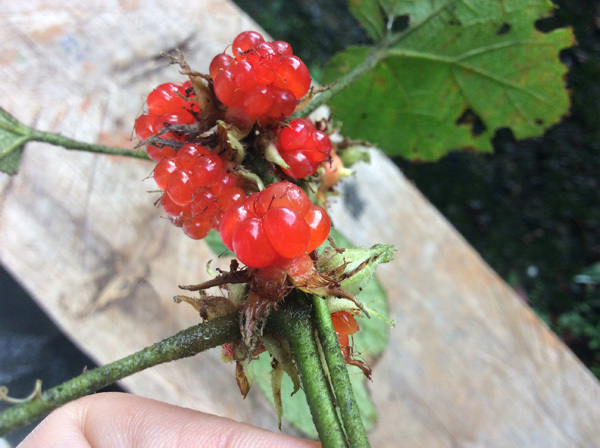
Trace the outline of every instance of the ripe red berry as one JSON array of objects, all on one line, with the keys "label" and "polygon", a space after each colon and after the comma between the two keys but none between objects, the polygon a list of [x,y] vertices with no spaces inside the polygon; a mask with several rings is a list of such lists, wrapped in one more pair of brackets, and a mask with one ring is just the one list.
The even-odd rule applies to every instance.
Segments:
[{"label": "ripe red berry", "polygon": [[329,234],[331,226],[329,217],[325,210],[321,207],[313,204],[309,211],[305,214],[305,218],[310,230],[310,241],[308,245],[307,251],[310,252],[320,246],[325,240]]},{"label": "ripe red berry", "polygon": [[159,187],[164,190],[166,188],[167,182],[172,173],[178,169],[177,164],[172,160],[166,159],[162,159],[156,166],[153,172],[155,181]]},{"label": "ripe red berry", "polygon": [[209,219],[205,219],[201,217],[194,217],[187,219],[183,220],[182,226],[181,226],[185,234],[189,237],[193,239],[202,239],[207,235],[211,228],[211,222]]},{"label": "ripe red berry", "polygon": [[305,284],[314,272],[314,265],[313,261],[307,253],[290,259],[284,259],[278,260],[278,267],[285,271],[294,281],[297,284]]},{"label": "ripe red berry", "polygon": [[185,98],[185,89],[181,86],[171,83],[166,83],[160,85],[149,94],[147,99],[148,111],[149,115],[179,114],[185,111],[189,103]]},{"label": "ripe red berry", "polygon": [[317,168],[313,162],[308,159],[304,152],[300,152],[283,153],[281,155],[284,161],[289,165],[290,169],[282,169],[289,176],[296,179],[302,179],[315,173]]},{"label": "ripe red berry", "polygon": [[349,336],[359,331],[359,327],[357,322],[352,314],[346,311],[339,311],[331,315],[332,322],[339,342],[342,349],[349,346]]},{"label": "ripe red berry", "polygon": [[193,171],[196,183],[203,186],[209,186],[215,184],[223,176],[223,165],[221,159],[217,155],[209,154],[197,158],[193,166]]},{"label": "ripe red berry", "polygon": [[251,88],[244,96],[243,105],[245,111],[251,116],[259,116],[267,113],[271,107],[273,102],[273,95],[271,92],[270,88],[264,85],[258,84]]},{"label": "ripe red berry", "polygon": [[172,201],[168,194],[163,194],[160,202],[162,208],[169,218],[177,217],[181,215],[184,207]]},{"label": "ripe red berry", "polygon": [[290,169],[284,169],[285,173],[294,178],[300,179],[313,174],[317,169],[320,163],[328,157],[331,151],[331,143],[327,134],[317,130],[310,119],[300,118],[291,121],[288,126],[284,128],[280,131],[279,138],[276,145],[284,161],[289,165]]},{"label": "ripe red berry", "polygon": [[277,253],[286,258],[293,258],[304,254],[308,247],[310,240],[310,229],[302,215],[296,211],[288,208],[272,208],[265,213],[263,220],[264,228],[269,241]]},{"label": "ripe red berry", "polygon": [[274,183],[270,185],[259,194],[257,207],[260,214],[264,214],[269,208],[282,207],[290,208],[297,211],[304,216],[310,210],[312,203],[304,191],[298,186],[286,181]]},{"label": "ripe red berry", "polygon": [[146,148],[148,156],[154,161],[159,162],[164,159],[172,159],[176,156],[177,152],[172,148],[167,146],[161,147],[156,146],[152,145],[147,145]]},{"label": "ripe red berry", "polygon": [[347,311],[339,311],[331,314],[332,323],[337,334],[351,335],[359,331],[359,327],[354,317],[354,315]]},{"label": "ripe red berry", "polygon": [[260,33],[253,31],[246,31],[241,33],[234,39],[232,47],[232,51],[235,57],[242,53],[246,52],[259,44],[264,41],[263,37]]},{"label": "ripe red berry", "polygon": [[[322,207],[314,206],[304,191],[290,182],[279,182],[271,185],[261,192],[249,196],[242,205],[231,209],[219,218],[219,233],[225,245],[232,250],[241,261],[251,267],[262,268],[273,265],[286,269],[287,264],[299,257],[304,257],[322,243],[329,233],[329,219]],[[265,255],[251,255],[251,248],[255,250],[265,250]],[[307,258],[302,263],[298,262],[308,268]],[[264,244],[266,249],[260,249],[259,244]],[[243,238],[249,238],[250,242],[245,243]],[[301,268],[297,267],[295,271],[300,272]],[[241,196],[237,203],[241,202]],[[240,227],[245,231],[239,231]],[[244,251],[240,255],[239,250]]]},{"label": "ripe red berry", "polygon": [[211,62],[209,67],[209,71],[210,75],[213,80],[217,78],[218,74],[222,71],[226,70],[234,61],[232,57],[224,53],[221,53],[213,58]]},{"label": "ripe red berry", "polygon": [[239,224],[244,220],[255,215],[251,214],[246,207],[242,205],[228,210],[224,215],[220,222],[219,228],[218,230],[221,238],[224,244],[228,249],[233,250],[232,239],[233,239],[233,235]]},{"label": "ripe red berry", "polygon": [[282,119],[293,113],[298,99],[306,94],[310,86],[310,75],[304,63],[298,57],[293,56],[291,46],[283,41],[266,42],[259,33],[251,31],[242,33],[235,38],[232,48],[233,58],[225,54],[219,54],[211,62],[209,69],[214,85],[215,94],[222,103],[230,108],[242,108],[249,117],[252,123],[258,118],[263,124]]},{"label": "ripe red berry", "polygon": [[190,171],[182,169],[180,169],[173,172],[170,176],[165,190],[173,202],[179,205],[184,206],[188,204],[193,200],[195,189],[192,176]]},{"label": "ripe red berry", "polygon": [[296,56],[292,55],[282,57],[277,73],[278,77],[274,84],[278,87],[289,89],[293,93],[296,98],[302,98],[309,90],[311,81],[310,74],[306,66],[302,60]]},{"label": "ripe red berry", "polygon": [[237,85],[232,72],[229,68],[220,72],[220,73],[214,80],[214,88],[215,94],[220,101],[227,106],[232,107],[238,107],[242,105],[244,99],[242,90]]},{"label": "ripe red berry", "polygon": [[241,222],[237,227],[233,235],[232,242],[233,250],[239,260],[248,266],[259,268],[269,266],[277,257],[277,253],[273,248],[265,232],[262,220],[258,218],[248,218]]}]

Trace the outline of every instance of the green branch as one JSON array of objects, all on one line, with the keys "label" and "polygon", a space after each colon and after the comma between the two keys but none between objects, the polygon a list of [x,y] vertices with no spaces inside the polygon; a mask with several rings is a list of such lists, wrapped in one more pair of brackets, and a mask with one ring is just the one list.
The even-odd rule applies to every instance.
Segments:
[{"label": "green branch", "polygon": [[145,151],[143,150],[137,150],[87,143],[69,138],[58,134],[31,129],[31,133],[28,140],[42,142],[62,147],[69,150],[75,150],[112,155],[126,156],[141,159],[150,160]]},{"label": "green branch", "polygon": [[42,393],[41,397],[20,405],[12,407],[0,414],[0,436],[19,428],[34,420],[42,417],[63,404],[96,391],[123,378],[153,366],[179,359],[196,355],[198,353],[234,340],[240,337],[239,326],[239,315],[231,314],[191,327],[140,351],[112,363],[87,372],[60,385]]},{"label": "green branch", "polygon": [[355,448],[369,447],[370,445],[350,381],[346,364],[342,356],[341,350],[335,332],[327,303],[322,297],[313,296],[313,312],[321,345],[330,376],[333,389],[339,408],[350,447]]},{"label": "green branch", "polygon": [[304,303],[303,296],[297,293],[293,293],[286,299],[286,303],[279,307],[278,311],[271,314],[278,331],[282,333],[289,341],[299,373],[300,378],[321,443],[324,448],[339,448],[347,446],[345,434],[337,415],[333,397],[330,391],[330,386],[326,378],[317,347],[311,316],[311,305]]},{"label": "green branch", "polygon": [[130,157],[149,160],[145,151],[141,150],[128,149],[96,144],[87,143],[57,134],[34,129],[21,123],[13,116],[4,109],[0,107],[0,170],[9,174],[13,174],[18,171],[19,163],[24,146],[27,142],[36,141],[63,147],[69,150],[75,150]]}]

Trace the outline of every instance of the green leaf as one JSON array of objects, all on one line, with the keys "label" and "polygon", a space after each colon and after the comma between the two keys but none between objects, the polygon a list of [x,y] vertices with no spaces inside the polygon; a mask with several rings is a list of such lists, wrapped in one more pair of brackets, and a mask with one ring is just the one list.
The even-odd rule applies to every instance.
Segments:
[{"label": "green leaf", "polygon": [[10,174],[16,173],[18,169],[24,145],[30,139],[31,129],[18,122],[15,118],[2,108],[0,108],[0,171]]},{"label": "green leaf", "polygon": [[385,35],[385,23],[379,3],[377,0],[348,0],[348,5],[351,12],[355,17],[363,29],[366,31],[370,38],[377,42],[381,40]]},{"label": "green leaf", "polygon": [[[386,294],[379,281],[374,277],[357,297],[360,300],[372,310],[382,315],[382,318],[374,317],[370,318],[361,317],[359,321],[360,331],[353,336],[356,352],[364,352],[368,360],[373,360],[384,351],[388,344],[389,318],[389,309]],[[341,248],[348,248],[353,247],[352,243],[340,232],[336,229],[332,229],[330,235],[336,245]]]},{"label": "green leaf", "polygon": [[574,41],[571,29],[559,29],[546,34],[536,31],[534,23],[551,12],[552,4],[546,0],[506,0],[502,2],[483,0],[449,0],[379,2],[384,10],[409,17],[409,26],[407,30],[386,40],[383,48],[352,47],[333,57],[325,71],[324,82],[334,82],[357,67],[370,55],[379,62],[353,85],[344,90],[331,101],[335,116],[342,121],[344,134],[351,138],[367,138],[391,155],[400,155],[412,159],[436,160],[455,148],[488,152],[492,150],[491,140],[498,128],[510,127],[517,139],[538,136],[568,111],[569,101],[564,85],[565,66],[559,62],[558,54],[561,49],[571,46]]}]

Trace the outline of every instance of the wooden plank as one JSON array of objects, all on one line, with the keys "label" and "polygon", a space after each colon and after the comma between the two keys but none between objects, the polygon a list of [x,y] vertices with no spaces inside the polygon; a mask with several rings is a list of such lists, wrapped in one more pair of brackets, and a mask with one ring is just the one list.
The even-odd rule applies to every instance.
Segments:
[{"label": "wooden plank", "polygon": [[[598,447],[600,384],[520,300],[385,157],[374,151],[371,165],[359,165],[357,175],[346,182],[340,198],[332,204],[333,222],[358,244],[391,243],[399,249],[394,262],[381,268],[380,278],[389,295],[396,326],[390,333],[390,348],[376,366],[370,388],[381,419],[371,435],[374,446]],[[197,322],[197,316],[188,308],[172,304],[177,284],[194,283],[206,278],[204,263],[213,256],[203,242],[193,242],[168,223],[153,206],[151,164],[130,159],[75,153],[34,143],[27,147],[20,174],[12,178],[0,174],[0,259],[69,335],[99,363],[110,362]],[[26,123],[88,141],[99,141],[131,146],[131,128],[146,95],[158,83],[177,79],[176,70],[157,58],[162,51],[181,46],[193,67],[206,71],[211,57],[228,45],[239,31],[257,27],[228,1],[165,2],[155,1],[66,2],[37,0],[21,5],[5,5],[0,21],[0,40],[5,48],[0,57],[2,105]],[[270,405],[255,388],[244,402],[236,391],[232,366],[222,364],[218,350],[142,372],[124,382],[135,393],[276,429],[276,418]]]}]

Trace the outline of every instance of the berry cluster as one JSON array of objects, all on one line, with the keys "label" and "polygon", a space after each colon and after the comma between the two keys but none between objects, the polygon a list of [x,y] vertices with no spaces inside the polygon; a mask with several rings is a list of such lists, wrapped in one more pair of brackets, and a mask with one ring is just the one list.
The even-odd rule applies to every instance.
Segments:
[{"label": "berry cluster", "polygon": [[[139,139],[145,140],[160,133],[168,126],[190,124],[195,122],[200,110],[195,98],[196,96],[192,84],[188,81],[182,85],[171,83],[165,83],[160,85],[147,96],[148,113],[137,118],[134,129]],[[168,146],[161,146],[147,145],[147,153],[152,160],[159,161],[166,158],[171,158],[175,156],[175,150]],[[165,140],[183,141],[183,137],[174,132],[165,132],[159,136]]]},{"label": "berry cluster", "polygon": [[332,322],[341,347],[343,348],[349,346],[349,336],[359,331],[359,327],[354,317],[354,315],[346,311],[339,311],[332,314],[331,315]]},{"label": "berry cluster", "polygon": [[[290,168],[284,171],[290,176],[299,179],[313,174],[319,164],[329,156],[332,144],[326,134],[316,129],[309,119],[294,119],[286,126],[278,122],[294,112],[298,99],[308,92],[311,80],[307,68],[299,58],[293,55],[290,45],[282,41],[266,42],[259,33],[248,31],[237,36],[233,43],[233,57],[223,53],[216,56],[210,64],[210,72],[213,82],[205,84],[227,108],[201,111],[196,96],[206,94],[199,86],[188,81],[182,84],[164,83],[149,94],[147,100],[148,112],[136,119],[135,132],[140,139],[159,138],[146,145],[149,157],[158,162],[153,172],[156,183],[164,192],[160,204],[170,220],[192,238],[201,239],[213,228],[218,229],[226,246],[233,250],[241,261],[251,267],[277,266],[286,272],[307,271],[313,262],[306,255],[322,243],[329,233],[330,222],[326,212],[312,203],[300,188],[288,182],[270,185],[264,192],[246,198],[246,192],[239,187],[232,160],[225,159],[224,143],[200,139],[197,129],[212,129],[216,120],[224,119],[226,123],[244,122],[254,124],[258,117],[260,126],[271,126],[279,130],[266,134],[277,136],[277,149]],[[210,149],[197,142],[210,145]],[[199,101],[207,107],[209,103]]]},{"label": "berry cluster", "polygon": [[314,124],[310,119],[302,118],[298,118],[291,121],[288,126],[281,128],[276,146],[283,160],[289,165],[290,169],[284,169],[284,172],[293,178],[300,179],[314,174],[321,162],[328,158],[331,152],[331,142],[328,136],[323,132],[316,129]]},{"label": "berry cluster", "polygon": [[218,228],[221,217],[226,211],[243,203],[246,198],[245,192],[237,186],[237,178],[232,174],[227,172],[226,167],[220,157],[212,153],[204,146],[193,144],[188,144],[181,147],[174,158],[165,158],[158,163],[154,170],[154,178],[158,186],[166,192],[161,199],[162,208],[174,224],[181,227],[188,236],[194,239],[200,239],[205,237],[211,228]]},{"label": "berry cluster", "polygon": [[240,34],[234,39],[232,49],[233,57],[225,53],[217,55],[212,61],[209,68],[210,75],[214,82],[214,90],[217,97],[224,105],[238,110],[238,117],[241,111],[247,115],[248,121],[259,120],[281,119],[293,114],[298,99],[304,96],[309,91],[311,80],[309,71],[301,59],[293,55],[291,45],[282,41],[266,42],[260,33],[248,31]]},{"label": "berry cluster", "polygon": [[261,192],[253,194],[247,198],[241,206],[229,210],[220,221],[219,232],[223,243],[234,252],[238,259],[248,266],[258,268],[279,265],[289,265],[290,260],[305,256],[319,246],[327,238],[330,228],[330,220],[324,209],[313,204],[301,188],[289,182],[278,182],[271,185]]}]

